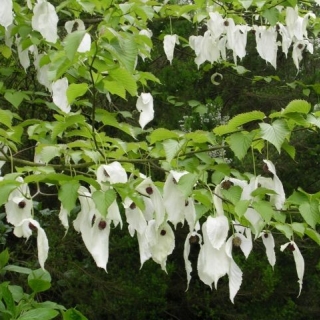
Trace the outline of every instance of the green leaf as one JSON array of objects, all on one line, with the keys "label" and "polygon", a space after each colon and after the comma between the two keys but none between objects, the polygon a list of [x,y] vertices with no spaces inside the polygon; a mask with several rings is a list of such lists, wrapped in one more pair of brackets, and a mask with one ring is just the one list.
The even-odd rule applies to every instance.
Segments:
[{"label": "green leaf", "polygon": [[160,128],[156,129],[150,134],[148,138],[150,142],[150,144],[154,144],[156,142],[165,140],[170,139],[178,139],[179,137],[180,136],[176,133],[174,131],[163,128]]},{"label": "green leaf", "polygon": [[271,26],[275,26],[279,20],[279,10],[273,7],[273,8],[268,9],[263,12],[262,16],[267,19]]},{"label": "green leaf", "polygon": [[66,93],[69,105],[70,104],[72,104],[76,99],[77,98],[82,96],[87,92],[88,88],[88,84],[86,83],[83,83],[79,84],[70,84],[68,88]]},{"label": "green leaf", "polygon": [[265,118],[265,114],[263,112],[259,111],[250,111],[252,112],[242,113],[236,116],[229,121],[228,124],[219,126],[212,131],[218,135],[222,135],[230,133],[236,131],[243,125],[250,122],[260,120],[260,121],[264,119]]},{"label": "green leaf", "polygon": [[165,151],[166,159],[168,162],[172,162],[171,161],[181,149],[185,142],[184,140],[179,141],[171,139],[170,139],[163,142],[163,147]]},{"label": "green leaf", "polygon": [[67,311],[63,313],[63,320],[88,320],[82,313],[75,309],[68,309]]},{"label": "green leaf", "polygon": [[302,223],[293,222],[291,225],[292,228],[294,232],[298,234],[301,238],[304,235],[305,231],[306,227],[305,229],[305,225],[306,224]]},{"label": "green leaf", "polygon": [[[0,292],[2,296],[2,298],[5,303],[7,309],[11,314],[13,317],[10,319],[15,319],[16,309],[16,308],[12,294],[8,288],[8,282],[4,282],[0,284]],[[1,312],[0,314],[1,316]]]},{"label": "green leaf", "polygon": [[230,146],[231,149],[239,160],[242,160],[247,153],[247,152],[251,145],[255,133],[246,134],[241,132],[236,132],[238,133],[234,133],[228,138],[227,142]]},{"label": "green leaf", "polygon": [[6,249],[0,253],[0,272],[1,270],[1,269],[5,267],[9,260],[9,254],[8,249]]},{"label": "green leaf", "polygon": [[179,190],[181,191],[186,198],[189,197],[198,179],[198,175],[190,173],[184,175],[179,179],[178,186]]},{"label": "green leaf", "polygon": [[294,192],[287,198],[287,202],[291,204],[300,205],[305,202],[308,202],[309,200],[308,196],[304,193],[300,191],[294,190]]},{"label": "green leaf", "polygon": [[85,30],[80,30],[82,31],[77,30],[67,35],[65,39],[64,40],[64,46],[67,58],[71,61],[73,61],[74,58],[81,42],[86,32]]},{"label": "green leaf", "polygon": [[280,223],[275,223],[274,226],[281,232],[286,236],[286,238],[290,240],[291,241],[293,233],[292,227],[288,225]]},{"label": "green leaf", "polygon": [[8,110],[4,110],[0,109],[0,123],[1,123],[8,127],[9,128],[10,128],[12,124],[12,120],[13,116],[12,112]]},{"label": "green leaf", "polygon": [[252,197],[261,196],[276,194],[278,194],[273,190],[262,187],[260,187],[256,188],[253,192],[252,190],[251,195]]},{"label": "green leaf", "polygon": [[260,214],[265,221],[266,223],[270,222],[274,214],[274,211],[270,202],[264,201],[257,201],[259,202],[254,202],[252,205],[255,210]]},{"label": "green leaf", "polygon": [[295,147],[289,144],[288,141],[287,142],[286,139],[282,145],[282,148],[294,161],[295,157],[296,151]]},{"label": "green leaf", "polygon": [[35,309],[27,311],[21,315],[18,319],[19,320],[49,320],[54,318],[58,316],[59,314],[60,313],[56,310],[51,309],[47,308],[39,308]]},{"label": "green leaf", "polygon": [[210,208],[212,208],[212,195],[210,191],[206,189],[197,189],[199,190],[194,190],[193,193],[194,200],[203,204],[207,207]]},{"label": "green leaf", "polygon": [[240,201],[240,199],[242,192],[242,188],[238,186],[231,186],[230,188],[226,190],[224,189],[221,190],[221,192],[224,198],[229,201],[235,205]]},{"label": "green leaf", "polygon": [[43,292],[47,290],[51,287],[51,278],[50,274],[46,271],[40,268],[31,272],[28,277],[28,284],[31,289],[36,293]]},{"label": "green leaf", "polygon": [[132,96],[136,96],[137,94],[137,86],[136,81],[132,74],[130,72],[123,68],[117,68],[112,70],[111,71],[110,69],[109,74],[112,79],[116,81],[128,91]]},{"label": "green leaf", "polygon": [[314,200],[314,201],[302,203],[299,207],[299,211],[304,219],[307,223],[309,225],[313,228],[315,228],[316,224],[318,224],[320,221],[319,202]]},{"label": "green leaf", "polygon": [[116,198],[116,194],[114,190],[112,189],[108,189],[110,190],[104,191],[100,190],[96,191],[92,194],[92,198],[97,208],[100,213],[105,219],[106,215],[107,217],[108,209],[113,202]]},{"label": "green leaf", "polygon": [[79,182],[77,181],[66,181],[68,182],[63,182],[60,189],[59,190],[58,197],[60,201],[61,201],[64,208],[70,212],[76,205],[76,201],[78,197],[78,190],[80,186]]},{"label": "green leaf", "polygon": [[320,234],[316,231],[310,228],[306,228],[305,230],[305,234],[307,235],[319,245],[320,245]]},{"label": "green leaf", "polygon": [[304,100],[298,100],[298,99],[290,102],[281,113],[283,114],[294,113],[300,113],[307,114],[310,112],[311,108],[311,104],[308,102]]},{"label": "green leaf", "polygon": [[5,92],[4,98],[9,102],[16,108],[18,108],[20,104],[21,104],[24,99],[29,98],[25,93],[18,91],[11,92],[7,91]]},{"label": "green leaf", "polygon": [[250,204],[250,200],[239,200],[234,209],[236,214],[237,214],[239,218],[243,217],[247,210]]},{"label": "green leaf", "polygon": [[109,92],[112,94],[117,95],[120,97],[124,99],[126,98],[126,94],[124,86],[118,84],[120,83],[116,81],[104,80],[103,79],[104,88]]},{"label": "green leaf", "polygon": [[262,123],[259,124],[261,129],[262,138],[268,141],[275,146],[279,153],[281,152],[281,147],[285,139],[290,132],[286,123],[284,120],[278,120],[275,120],[272,124]]},{"label": "green leaf", "polygon": [[1,181],[0,182],[0,206],[1,206],[7,202],[8,198],[10,193],[20,185],[20,183],[16,181],[9,180],[3,180]]},{"label": "green leaf", "polygon": [[14,265],[8,265],[3,268],[3,269],[7,271],[15,272],[23,274],[29,274],[33,271],[31,269],[24,267],[22,267]]}]

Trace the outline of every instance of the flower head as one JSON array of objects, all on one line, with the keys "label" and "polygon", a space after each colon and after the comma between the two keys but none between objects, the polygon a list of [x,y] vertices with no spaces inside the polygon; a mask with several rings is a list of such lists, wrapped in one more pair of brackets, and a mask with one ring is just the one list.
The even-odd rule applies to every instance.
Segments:
[{"label": "flower head", "polygon": [[151,94],[149,93],[141,93],[141,94],[138,98],[136,103],[136,107],[137,109],[140,113],[139,123],[142,129],[151,121],[152,121],[154,117],[153,98]]}]

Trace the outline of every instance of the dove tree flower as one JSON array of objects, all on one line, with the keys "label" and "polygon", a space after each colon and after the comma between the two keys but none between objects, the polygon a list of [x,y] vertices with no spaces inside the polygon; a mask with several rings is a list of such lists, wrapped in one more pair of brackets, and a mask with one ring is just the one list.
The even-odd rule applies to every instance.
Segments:
[{"label": "dove tree flower", "polygon": [[49,246],[48,239],[45,232],[41,227],[38,221],[35,220],[31,218],[26,218],[28,219],[23,219],[19,224],[15,226],[14,230],[14,234],[18,237],[23,237],[27,239],[28,240],[29,238],[36,229],[37,233],[37,239],[38,259],[39,263],[42,269],[45,269],[44,266],[48,256]]},{"label": "dove tree flower", "polygon": [[21,183],[19,186],[10,193],[7,203],[5,204],[6,216],[8,222],[14,226],[14,234],[18,237],[23,237],[28,240],[32,234],[33,230],[37,230],[37,236],[38,258],[40,266],[44,269],[44,265],[47,258],[49,249],[48,240],[45,231],[41,227],[38,221],[34,220],[32,216],[32,211],[33,203],[28,185],[24,183],[22,178],[18,176],[17,181]]},{"label": "dove tree flower", "polygon": [[[76,30],[80,31],[84,31],[85,30],[85,26],[83,21],[80,19],[74,19],[76,20],[67,21],[65,24],[65,28],[68,34],[71,34],[75,25],[77,26],[77,29]],[[77,52],[82,53],[86,53],[84,52],[90,51],[91,45],[91,38],[90,34],[86,32],[83,37],[77,49]]]},{"label": "dove tree flower", "polygon": [[110,228],[111,220],[107,218],[105,220],[101,215],[94,203],[91,192],[85,187],[81,186],[78,191],[81,209],[77,217],[73,222],[74,227],[77,232],[80,232],[85,245],[95,261],[98,267],[102,268],[107,271],[107,265],[109,257],[109,242]]},{"label": "dove tree flower", "polygon": [[155,220],[156,224],[157,228],[158,227],[163,223],[165,222],[165,207],[163,202],[163,198],[159,190],[154,184],[150,178],[146,178],[136,187],[136,191],[140,193],[142,195],[150,198],[151,201],[154,209],[154,215],[153,219]]},{"label": "dove tree flower", "polygon": [[179,222],[183,223],[185,219],[186,198],[178,187],[178,183],[181,177],[188,173],[187,171],[180,172],[173,170],[171,170],[168,176],[164,185],[163,194],[163,201],[166,211],[168,215],[168,220],[173,223],[175,229]]},{"label": "dove tree flower", "polygon": [[68,79],[64,77],[64,78],[58,80],[52,83],[51,87],[52,93],[52,98],[54,103],[58,106],[60,110],[67,114],[71,112],[71,107],[68,101],[67,95],[68,83]]},{"label": "dove tree flower", "polygon": [[38,0],[36,4],[33,9],[32,26],[33,29],[40,32],[43,37],[49,42],[56,43],[58,36],[57,27],[59,19],[54,6],[46,0]]},{"label": "dove tree flower", "polygon": [[140,112],[139,123],[142,129],[151,121],[152,121],[154,117],[154,113],[153,98],[151,94],[149,93],[141,93],[137,100],[136,105],[137,110]]},{"label": "dove tree flower", "polygon": [[1,1],[0,12],[0,25],[1,25],[7,29],[13,22],[13,5],[12,0],[3,0]]},{"label": "dove tree flower", "polygon": [[267,258],[273,269],[276,261],[275,249],[275,244],[273,236],[271,232],[270,232],[265,231],[261,232],[260,236],[265,247],[266,251]]},{"label": "dove tree flower", "polygon": [[174,53],[175,45],[178,44],[179,44],[179,40],[178,35],[174,34],[175,35],[165,35],[163,44],[165,53],[167,58],[170,62],[171,65],[172,63]]},{"label": "dove tree flower", "polygon": [[299,292],[298,296],[300,296],[302,288],[303,283],[303,279],[304,275],[305,267],[304,259],[297,245],[294,241],[291,241],[282,245],[281,244],[280,250],[283,251],[287,248],[288,248],[292,251],[294,259],[296,265],[296,269],[298,277],[299,288]]}]

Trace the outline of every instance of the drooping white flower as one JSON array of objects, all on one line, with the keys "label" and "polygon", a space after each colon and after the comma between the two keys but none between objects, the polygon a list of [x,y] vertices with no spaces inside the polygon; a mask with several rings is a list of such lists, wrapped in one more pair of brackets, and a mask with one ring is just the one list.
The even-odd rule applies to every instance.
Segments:
[{"label": "drooping white flower", "polygon": [[243,274],[241,270],[232,257],[232,246],[233,248],[232,238],[230,238],[227,242],[225,246],[226,248],[226,252],[229,259],[229,268],[228,272],[229,282],[229,296],[232,303],[234,303],[234,298],[239,290],[242,283],[242,274]]},{"label": "drooping white flower", "polygon": [[68,101],[67,96],[68,83],[68,79],[64,77],[64,78],[58,80],[52,83],[51,90],[52,88],[52,94],[53,102],[58,106],[60,110],[67,114],[71,111],[71,107]]},{"label": "drooping white flower", "polygon": [[302,288],[303,283],[303,279],[305,266],[304,259],[298,247],[294,241],[293,241],[288,242],[288,243],[281,245],[280,250],[283,251],[289,246],[290,249],[293,253],[294,258],[296,266],[296,269],[298,277],[299,288],[299,292],[298,296],[300,296]]},{"label": "drooping white flower", "polygon": [[23,50],[21,45],[20,43],[21,39],[19,38],[17,38],[16,41],[16,43],[18,51],[18,55],[20,63],[24,69],[26,72],[26,70],[30,65],[29,52],[28,48]]},{"label": "drooping white flower", "polygon": [[105,188],[105,182],[109,182],[111,185],[117,183],[126,183],[128,179],[126,171],[118,161],[115,161],[109,164],[99,166],[96,174],[98,183],[100,183],[103,189],[107,191],[108,187]]},{"label": "drooping white flower", "polygon": [[293,45],[292,56],[294,63],[297,69],[299,70],[299,66],[300,62],[303,58],[303,53],[304,49],[306,49],[311,53],[313,53],[313,47],[312,43],[308,40],[299,40],[301,41],[296,41]]},{"label": "drooping white flower", "polygon": [[229,227],[229,223],[227,218],[223,215],[221,215],[214,217],[210,216],[208,217],[206,223],[203,224],[203,232],[206,233],[208,241],[211,243],[212,247],[216,249],[220,249],[225,242],[228,235]]},{"label": "drooping white flower", "polygon": [[[268,169],[273,175],[272,182],[274,183],[270,186],[266,185],[265,187],[274,190],[276,193],[276,195],[270,195],[270,201],[275,205],[276,209],[281,210],[283,207],[285,200],[285,194],[283,186],[281,181],[278,176],[277,176],[275,167],[273,163],[269,160],[263,160],[266,165],[267,165]],[[258,180],[261,182],[260,178]],[[264,186],[262,182],[261,184],[263,186]]]},{"label": "drooping white flower", "polygon": [[69,216],[69,212],[66,208],[65,209],[61,203],[59,215],[58,216],[62,224],[67,231],[69,227],[68,214]]},{"label": "drooping white flower", "polygon": [[220,39],[220,38],[225,31],[226,29],[225,20],[221,14],[219,12],[215,11],[213,12],[209,12],[210,19],[208,20],[207,24],[208,30],[209,30],[212,37],[216,40]]},{"label": "drooping white flower", "polygon": [[168,220],[172,222],[175,228],[179,222],[183,223],[185,218],[184,214],[185,210],[186,199],[182,192],[177,185],[179,181],[182,176],[188,173],[187,171],[180,172],[171,170],[168,176],[164,185],[163,194],[163,201],[166,211],[168,215]]},{"label": "drooping white flower", "polygon": [[135,231],[140,234],[144,234],[145,231],[147,226],[147,222],[141,210],[131,199],[127,197],[124,201],[123,206],[124,204],[126,219],[128,224],[128,228],[129,232],[132,237],[134,236]]},{"label": "drooping white flower", "polygon": [[55,43],[58,39],[57,26],[59,18],[58,18],[57,14],[53,5],[45,0],[38,0],[36,5],[34,6],[33,11],[34,14],[32,18],[32,28],[37,31],[40,32],[43,37],[49,42]]},{"label": "drooping white flower", "polygon": [[46,259],[47,261],[49,246],[48,240],[45,232],[37,221],[31,218],[28,218],[23,220],[14,228],[14,234],[18,237],[23,237],[27,239],[31,236],[33,230],[36,229],[37,231],[37,240],[38,256],[38,260],[40,265],[43,270]]},{"label": "drooping white flower", "polygon": [[188,234],[184,244],[184,250],[183,255],[184,257],[185,267],[187,275],[187,287],[186,291],[188,290],[190,281],[191,279],[192,266],[190,261],[189,258],[191,243],[193,241],[197,241],[201,243],[202,242],[202,238],[200,234],[199,234],[195,231],[193,231]]},{"label": "drooping white flower", "polygon": [[38,82],[44,86],[50,91],[52,90],[51,85],[52,87],[52,82],[49,78],[49,69],[50,65],[48,64],[47,64],[40,66],[40,62],[41,60],[44,56],[44,54],[40,54],[36,56],[34,60],[34,65],[36,69],[37,73],[37,78]]},{"label": "drooping white flower", "polygon": [[13,22],[13,5],[12,0],[3,0],[1,1],[0,10],[0,25],[1,25],[7,29]]},{"label": "drooping white flower", "polygon": [[161,268],[166,272],[166,263],[168,255],[172,253],[175,246],[175,237],[173,231],[170,226],[167,222],[165,222],[159,226],[157,226],[157,222],[154,220],[150,220],[148,224],[146,231],[146,235],[151,255],[153,260],[161,265]]},{"label": "drooping white flower", "polygon": [[275,27],[271,27],[267,28],[264,26],[256,26],[255,29],[256,33],[255,33],[257,48],[257,50],[261,58],[265,60],[270,63],[276,70],[277,56],[277,51],[278,47],[277,40],[277,32]]},{"label": "drooping white flower", "polygon": [[168,60],[170,61],[170,65],[172,62],[174,53],[175,45],[178,44],[179,44],[179,40],[178,35],[174,34],[175,35],[165,35],[164,38],[163,47],[164,45],[164,50]]},{"label": "drooping white flower", "polygon": [[154,111],[153,98],[151,94],[149,93],[141,93],[137,100],[136,105],[137,110],[140,112],[139,123],[142,129],[151,121],[153,120],[154,116]]},{"label": "drooping white flower", "polygon": [[94,203],[91,197],[91,192],[85,187],[81,186],[78,191],[81,209],[73,223],[75,230],[81,233],[82,238],[86,247],[94,259],[98,267],[102,268],[106,271],[109,255],[109,242],[110,228],[111,220],[104,219],[96,208]]},{"label": "drooping white flower", "polygon": [[290,46],[292,42],[292,37],[290,36],[288,28],[280,23],[278,23],[279,32],[282,37],[282,50],[285,54],[287,58],[288,51]]},{"label": "drooping white flower", "polygon": [[[150,54],[152,47],[148,46],[150,45],[145,44],[143,47],[145,52],[148,54],[146,55],[140,51],[139,54],[143,60],[144,62],[145,58],[146,58],[150,56]],[[151,38],[153,34],[151,30],[148,29],[144,29],[139,31],[139,35],[145,36],[149,38]]]},{"label": "drooping white flower", "polygon": [[146,178],[136,187],[136,191],[143,195],[147,197],[149,197],[152,202],[155,215],[154,218],[157,227],[164,223],[165,217],[165,207],[163,201],[163,199],[159,190],[154,184],[150,178]]},{"label": "drooping white flower", "polygon": [[293,8],[288,6],[286,9],[286,24],[290,35],[292,39],[300,41],[308,38],[307,30],[308,18],[311,17],[315,18],[317,17],[313,14],[315,13],[308,12],[304,17],[300,17],[298,11],[298,7]]},{"label": "drooping white flower", "polygon": [[275,248],[274,250],[275,244],[274,239],[272,233],[270,232],[263,231],[260,235],[262,239],[264,245],[266,249],[266,252],[267,258],[273,269],[276,261],[275,250]]},{"label": "drooping white flower", "polygon": [[[77,30],[82,31],[86,30],[85,29],[85,26],[82,20],[80,19],[74,19],[76,20],[67,21],[65,24],[65,28],[68,34],[72,33],[73,29],[75,25],[77,26]],[[89,33],[85,33],[85,34],[78,48],[77,49],[78,52],[83,53],[91,50],[91,37]]]},{"label": "drooping white flower", "polygon": [[187,222],[188,223],[190,232],[194,231],[192,230],[197,230],[197,224],[199,224],[197,221],[196,211],[195,207],[194,200],[192,197],[188,197],[186,201],[185,202],[184,215]]},{"label": "drooping white flower", "polygon": [[230,262],[225,250],[225,243],[218,249],[213,247],[207,233],[207,226],[206,228],[207,221],[202,225],[203,237],[203,244],[201,246],[198,258],[197,267],[200,280],[212,288],[212,282],[217,290],[218,280],[222,277],[227,274],[229,270],[229,266]]},{"label": "drooping white flower", "polygon": [[16,227],[18,225],[24,220],[32,217],[32,211],[33,203],[30,194],[29,188],[27,184],[23,183],[23,179],[19,177],[17,180],[22,184],[10,193],[8,200],[5,206],[7,221]]}]

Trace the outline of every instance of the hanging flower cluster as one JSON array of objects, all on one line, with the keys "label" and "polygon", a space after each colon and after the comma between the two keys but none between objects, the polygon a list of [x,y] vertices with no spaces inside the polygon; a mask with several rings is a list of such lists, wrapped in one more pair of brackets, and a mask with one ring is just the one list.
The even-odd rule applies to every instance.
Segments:
[{"label": "hanging flower cluster", "polygon": [[[299,63],[302,58],[302,54],[305,49],[313,54],[313,44],[308,38],[307,30],[308,18],[311,17],[315,18],[314,13],[307,13],[304,17],[300,17],[298,13],[298,8],[286,7],[286,25],[279,23],[275,26],[237,25],[232,18],[225,18],[218,12],[209,12],[210,18],[207,22],[207,30],[203,35],[189,37],[189,45],[196,53],[195,63],[199,66],[207,61],[212,63],[227,59],[227,49],[231,50],[233,54],[234,63],[237,64],[237,59],[242,59],[246,54],[247,35],[249,31],[255,32],[256,46],[257,50],[261,58],[268,62],[276,69],[276,62],[278,47],[281,46],[283,52],[287,56],[289,48],[292,44],[292,58],[297,69],[299,69]],[[281,35],[281,43],[278,42],[278,35]]]},{"label": "hanging flower cluster", "polygon": [[[180,224],[187,223],[189,231],[184,246],[184,258],[187,275],[187,288],[191,279],[192,266],[189,260],[190,247],[193,241],[199,242],[200,250],[197,265],[197,269],[200,280],[209,286],[217,288],[218,282],[221,277],[228,275],[229,281],[230,300],[233,302],[242,282],[242,272],[233,258],[232,252],[234,247],[239,247],[247,259],[253,247],[253,239],[261,238],[266,250],[267,259],[273,268],[276,261],[274,240],[271,232],[267,228],[269,223],[252,207],[256,197],[252,193],[259,187],[270,191],[270,202],[278,211],[284,207],[285,196],[282,184],[271,161],[265,160],[265,170],[270,173],[272,177],[257,176],[248,181],[235,178],[227,177],[217,185],[212,193],[213,201],[213,213],[209,215],[201,225],[197,216],[193,196],[185,196],[179,185],[179,180],[189,172],[170,170],[162,189],[158,188],[149,177],[141,175],[135,188],[135,199],[127,195],[123,201],[124,213],[128,227],[129,234],[133,237],[136,233],[139,246],[141,267],[150,258],[160,265],[165,272],[168,255],[172,253],[175,247],[175,238],[173,230]],[[111,225],[122,228],[123,223],[117,199],[111,201],[105,212],[101,212],[101,208],[96,204],[95,197],[96,192],[107,193],[115,190],[118,185],[128,183],[127,173],[120,163],[115,161],[109,164],[99,166],[96,171],[96,180],[100,186],[99,192],[92,187],[88,188],[81,186],[78,190],[78,197],[81,209],[73,223],[75,230],[80,233],[86,248],[90,252],[98,267],[106,270],[109,257],[109,240],[111,229]],[[48,241],[44,231],[33,217],[32,210],[32,200],[28,186],[23,182],[22,178],[18,178],[19,186],[12,191],[6,204],[7,221],[14,226],[14,234],[19,237],[29,238],[33,232],[37,230],[38,253],[40,266],[43,268],[48,255]],[[223,190],[227,190],[232,186],[237,186],[241,188],[241,200],[249,201],[244,216],[248,223],[247,227],[242,225],[237,221],[231,221],[224,209]],[[304,270],[304,263],[303,258],[295,242],[291,241],[281,246],[282,251],[288,247],[292,250],[297,269],[299,284],[301,293]],[[68,227],[68,213],[62,206],[59,216],[64,226]],[[135,202],[136,197],[140,198],[139,204]],[[229,225],[233,225],[232,231]]]}]

